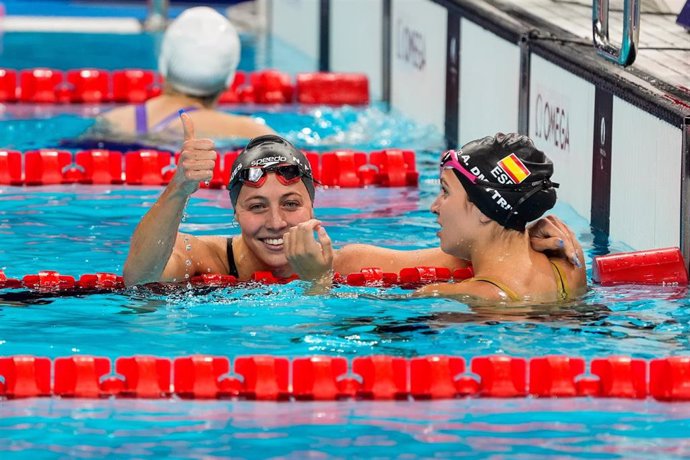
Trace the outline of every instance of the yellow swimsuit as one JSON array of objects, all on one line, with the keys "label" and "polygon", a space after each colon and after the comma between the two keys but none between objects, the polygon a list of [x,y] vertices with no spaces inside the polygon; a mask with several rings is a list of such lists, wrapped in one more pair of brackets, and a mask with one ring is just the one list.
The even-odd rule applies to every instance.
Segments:
[{"label": "yellow swimsuit", "polygon": [[[463,282],[470,281],[481,281],[489,283],[495,286],[506,294],[511,301],[518,301],[524,299],[503,283],[487,277],[478,276],[464,280]],[[551,261],[549,261],[552,267],[558,290],[558,300],[567,300],[569,297],[566,278],[559,267]]]}]

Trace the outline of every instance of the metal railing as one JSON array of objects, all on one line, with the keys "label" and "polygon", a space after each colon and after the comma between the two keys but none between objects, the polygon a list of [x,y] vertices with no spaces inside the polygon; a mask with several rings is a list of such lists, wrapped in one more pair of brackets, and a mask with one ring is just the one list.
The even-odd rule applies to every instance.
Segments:
[{"label": "metal railing", "polygon": [[640,0],[624,0],[623,17],[623,26],[622,41],[620,47],[611,43],[609,37],[609,0],[593,0],[592,12],[593,26],[593,37],[594,45],[600,55],[609,60],[623,66],[628,66],[633,63],[637,55],[639,39],[640,15]]}]

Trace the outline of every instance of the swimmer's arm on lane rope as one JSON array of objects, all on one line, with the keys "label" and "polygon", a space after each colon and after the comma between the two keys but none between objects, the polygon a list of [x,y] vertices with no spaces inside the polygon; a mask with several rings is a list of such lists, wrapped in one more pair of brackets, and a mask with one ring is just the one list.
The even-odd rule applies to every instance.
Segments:
[{"label": "swimmer's arm on lane rope", "polygon": [[423,266],[440,267],[446,267],[452,270],[468,266],[468,262],[445,253],[439,248],[412,250],[397,250],[364,244],[349,244],[338,250],[335,255],[334,264],[334,270],[339,273],[346,274],[358,272],[363,268],[374,267],[380,268],[384,272],[399,273],[403,268]]},{"label": "swimmer's arm on lane rope", "polygon": [[[333,267],[334,271],[343,274],[358,272],[363,268],[372,267],[377,267],[386,272],[399,273],[403,268],[421,266],[444,267],[454,270],[468,266],[469,262],[444,253],[439,247],[435,248],[412,250],[397,250],[364,244],[349,244],[335,252]],[[565,258],[573,265],[579,266],[583,256],[581,248],[574,234],[564,223],[554,216],[549,216],[539,220],[529,227],[530,239],[533,248],[539,252],[552,251],[556,257]]]},{"label": "swimmer's arm on lane rope", "polygon": [[[190,251],[185,250],[186,244],[178,245],[176,250],[177,233],[188,197],[199,188],[199,181],[211,180],[217,156],[213,142],[208,139],[195,139],[194,127],[188,115],[182,112],[181,116],[185,133],[178,167],[173,178],[156,202],[141,220],[132,237],[128,256],[123,271],[125,282],[128,286],[150,282],[179,280],[184,280],[186,259],[199,260],[204,256],[205,245],[195,244],[199,239],[192,238]],[[178,254],[171,258],[175,250]],[[180,246],[183,251],[180,257]]]}]

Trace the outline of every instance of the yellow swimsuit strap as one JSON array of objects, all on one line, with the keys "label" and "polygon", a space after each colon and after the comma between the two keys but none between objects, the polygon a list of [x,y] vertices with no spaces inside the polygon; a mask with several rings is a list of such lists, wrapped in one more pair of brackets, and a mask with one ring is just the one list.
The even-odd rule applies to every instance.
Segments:
[{"label": "yellow swimsuit strap", "polygon": [[[567,300],[569,296],[568,292],[567,279],[559,266],[550,260],[551,265],[553,270],[557,286],[558,300]],[[523,298],[503,283],[487,277],[478,276],[476,277],[470,278],[463,281],[481,281],[489,283],[495,286],[506,294],[510,300],[517,301]]]},{"label": "yellow swimsuit strap", "polygon": [[462,282],[473,281],[481,281],[486,282],[493,285],[506,294],[511,301],[517,301],[522,299],[522,297],[518,295],[511,289],[504,284],[488,277],[477,276],[465,280]]},{"label": "yellow swimsuit strap", "polygon": [[553,261],[549,260],[553,270],[557,285],[558,291],[558,296],[560,300],[566,300],[569,298],[567,282],[567,278],[562,272],[560,267],[556,264]]}]

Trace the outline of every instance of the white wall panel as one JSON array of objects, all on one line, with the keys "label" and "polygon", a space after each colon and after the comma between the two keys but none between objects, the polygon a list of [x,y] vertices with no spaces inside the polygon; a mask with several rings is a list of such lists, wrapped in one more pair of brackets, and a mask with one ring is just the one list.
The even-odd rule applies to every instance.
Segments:
[{"label": "white wall panel", "polygon": [[383,33],[382,29],[383,19],[383,0],[331,0],[330,9],[330,66],[332,71],[341,72],[358,72],[367,74],[369,79],[369,87],[372,100],[381,100],[382,86]]},{"label": "white wall panel", "polygon": [[319,0],[273,0],[270,5],[271,22],[272,34],[318,62],[319,50],[319,19],[320,11]]},{"label": "white wall panel", "polygon": [[461,22],[460,59],[459,126],[459,137],[461,145],[471,140],[501,132],[518,132],[518,115],[520,60],[520,50],[518,46],[503,39],[470,21],[463,18]]},{"label": "white wall panel", "polygon": [[418,122],[434,125],[443,133],[445,121],[445,103],[447,12],[445,8],[428,0],[393,0],[391,26],[392,31],[391,68],[391,105]]},{"label": "white wall panel", "polygon": [[681,162],[682,140],[681,130],[645,112],[614,96],[613,107],[611,201],[610,239],[624,242],[638,250],[680,245],[681,188]]},{"label": "white wall panel", "polygon": [[537,146],[553,160],[555,170],[553,179],[561,185],[558,191],[559,200],[563,200],[574,208],[577,213],[589,220],[591,213],[593,126],[595,89],[592,84],[564,70],[532,53],[531,62],[529,134]]}]

